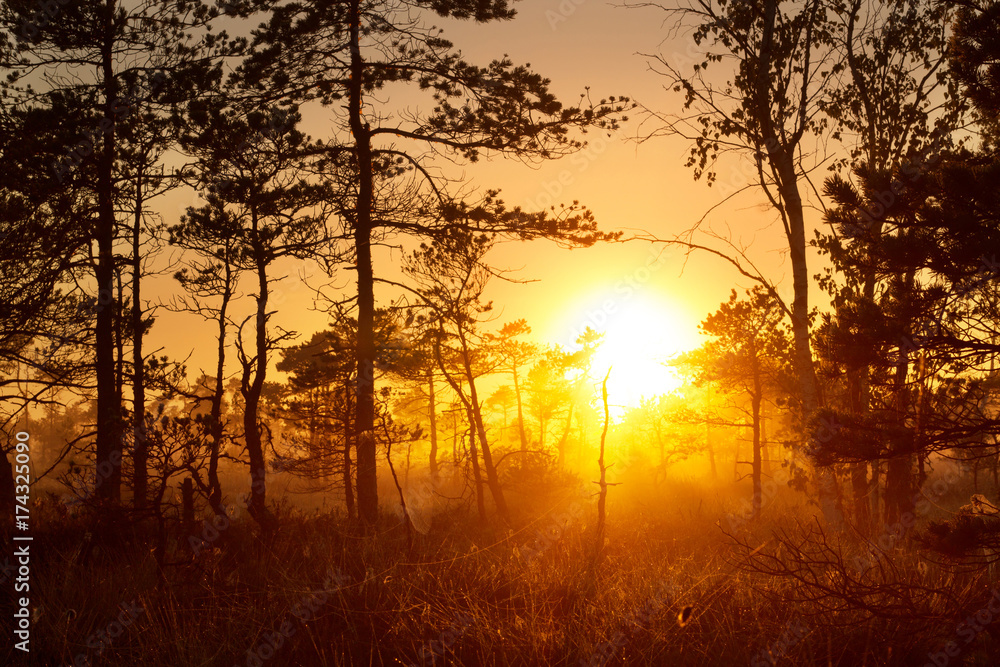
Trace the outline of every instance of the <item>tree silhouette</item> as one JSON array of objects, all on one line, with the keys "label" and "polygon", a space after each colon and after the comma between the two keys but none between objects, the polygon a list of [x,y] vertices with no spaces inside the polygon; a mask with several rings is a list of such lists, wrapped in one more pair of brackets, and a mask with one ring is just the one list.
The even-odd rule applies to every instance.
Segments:
[{"label": "tree silhouette", "polygon": [[[404,265],[404,269],[415,283],[414,291],[428,311],[427,319],[435,325],[434,353],[442,374],[466,409],[470,422],[470,444],[477,438],[488,485],[498,513],[503,521],[509,524],[510,519],[504,494],[494,462],[476,382],[479,376],[494,369],[496,363],[477,331],[477,324],[493,305],[482,301],[483,292],[493,272],[483,261],[492,244],[491,236],[455,229],[449,236],[437,239],[432,245],[423,244]],[[478,465],[473,444],[472,452],[474,471]],[[453,363],[457,369],[448,368]]]},{"label": "tree silhouette", "polygon": [[[274,7],[255,39],[256,54],[243,66],[243,76],[274,97],[318,101],[334,114],[334,130],[326,146],[343,151],[352,168],[354,206],[347,216],[357,277],[359,393],[357,405],[359,509],[366,524],[373,524],[378,514],[374,421],[373,320],[375,307],[372,245],[400,233],[434,238],[455,226],[474,231],[507,234],[518,239],[551,238],[568,245],[588,245],[607,236],[597,232],[590,214],[575,207],[549,213],[508,209],[493,191],[471,205],[449,195],[448,181],[438,175],[431,156],[439,151],[470,162],[485,154],[501,154],[525,160],[551,159],[582,147],[568,135],[571,129],[600,125],[614,127],[612,116],[625,110],[621,99],[566,108],[549,92],[548,80],[504,57],[482,68],[465,62],[438,28],[425,24],[424,17],[435,16],[471,19],[481,23],[509,19],[514,15],[507,2],[386,3],[375,0],[351,0],[347,3],[315,4],[294,2]],[[403,84],[430,95],[433,109],[426,114],[380,102],[380,91]],[[386,163],[397,163],[399,172],[391,189],[378,184]],[[233,11],[252,12],[251,7],[238,7]]]},{"label": "tree silhouette", "polygon": [[531,330],[524,319],[520,319],[504,324],[496,334],[488,334],[488,338],[496,348],[499,357],[503,365],[511,374],[517,409],[518,434],[521,454],[519,465],[524,466],[527,462],[528,438],[526,433],[524,419],[522,382],[520,373],[538,352],[538,344],[518,339],[530,334]]},{"label": "tree silhouette", "polygon": [[570,389],[568,395],[568,406],[565,426],[561,437],[557,444],[558,460],[558,466],[563,467],[565,463],[567,443],[571,429],[574,415],[578,403],[587,403],[590,395],[585,395],[585,390],[592,381],[590,373],[593,357],[603,339],[604,334],[597,332],[588,326],[577,338],[575,342],[581,348],[565,354],[559,360],[560,371],[565,379],[571,382]]},{"label": "tree silhouette", "polygon": [[306,342],[282,350],[277,370],[289,373],[289,379],[283,390],[281,416],[297,429],[306,431],[303,453],[281,460],[281,469],[315,479],[329,479],[337,475],[343,488],[348,518],[356,516],[351,452],[354,384],[353,329],[348,329],[342,321],[334,328],[316,333]]},{"label": "tree silhouette", "polygon": [[[325,480],[339,475],[338,481],[321,483],[320,487],[343,487],[348,517],[356,518],[355,481],[351,449],[355,446],[354,405],[356,398],[356,320],[334,309],[330,329],[315,333],[308,341],[281,349],[277,371],[289,373],[289,381],[281,388],[280,415],[298,434],[305,430],[304,443],[293,446],[293,452],[283,457],[279,465],[285,471],[314,480]],[[381,309],[376,313],[377,368],[384,373],[397,372],[405,352],[401,342],[398,324],[393,312]],[[380,395],[377,408],[380,419],[385,420],[389,412],[388,395]]]},{"label": "tree silhouette", "polygon": [[753,489],[752,516],[758,516],[762,506],[762,406],[767,390],[781,383],[782,375],[789,375],[791,371],[791,346],[788,334],[782,324],[784,315],[780,307],[764,289],[758,286],[747,292],[745,299],[739,299],[735,290],[716,312],[705,319],[701,326],[702,331],[715,338],[688,359],[700,366],[700,381],[717,382],[723,392],[738,392],[748,397],[750,402],[749,422],[752,432],[752,450],[751,473]]},{"label": "tree silhouette", "polygon": [[[268,325],[273,313],[268,304],[275,280],[273,265],[284,257],[326,261],[331,235],[328,225],[330,190],[325,183],[312,181],[308,169],[312,142],[295,127],[301,118],[294,109],[275,107],[245,111],[239,108],[222,108],[215,104],[192,104],[190,111],[195,130],[182,139],[185,149],[198,157],[191,173],[209,201],[199,210],[189,211],[189,217],[202,235],[210,230],[222,233],[212,241],[228,243],[229,234],[234,238],[233,258],[241,270],[255,278],[255,312],[238,326],[237,355],[242,369],[241,390],[245,403],[243,426],[251,477],[250,513],[265,528],[274,527],[266,502],[266,466],[259,409],[271,353],[279,343],[295,335],[279,327]],[[253,344],[244,344],[244,328],[253,319]]]},{"label": "tree silhouette", "polygon": [[[695,177],[715,181],[715,162],[720,154],[732,152],[752,162],[754,169],[750,187],[758,188],[778,216],[784,233],[792,269],[794,300],[786,306],[766,279],[743,267],[738,258],[729,258],[745,275],[766,284],[791,317],[800,400],[806,417],[821,404],[813,366],[809,327],[809,283],[804,193],[809,183],[811,139],[822,134],[827,124],[819,104],[825,90],[845,65],[831,44],[834,28],[822,0],[795,3],[767,0],[761,3],[725,2],[698,2],[679,8],[661,7],[682,26],[692,26],[694,43],[704,50],[704,56],[687,71],[665,56],[653,56],[654,64],[665,78],[667,87],[684,94],[684,115],[650,113],[661,125],[649,136],[678,135],[693,142],[686,166],[693,168]],[[821,503],[827,520],[837,525],[841,519],[836,504],[836,480],[828,469],[819,473]],[[716,85],[706,72],[731,62],[735,64],[722,85]],[[684,242],[689,247],[703,247]]]},{"label": "tree silhouette", "polygon": [[236,298],[241,266],[239,261],[240,225],[234,214],[226,209],[220,200],[199,209],[190,209],[187,216],[182,217],[180,224],[170,229],[170,243],[198,254],[200,258],[187,257],[188,266],[179,270],[174,276],[190,296],[178,299],[175,309],[193,311],[214,322],[217,328],[216,341],[216,368],[210,389],[209,435],[211,439],[207,481],[210,507],[220,516],[226,514],[222,501],[222,488],[218,473],[219,460],[225,438],[225,424],[222,417],[222,408],[226,387],[226,363],[230,325],[230,304]]},{"label": "tree silhouette", "polygon": [[1000,15],[1000,10],[995,3],[979,0],[966,0],[955,4],[957,13],[952,29],[950,73],[961,84],[963,91],[973,103],[978,122],[983,131],[981,136],[984,148],[996,148],[1000,137],[1000,68],[996,44],[993,39],[995,26]]},{"label": "tree silhouette", "polygon": [[669,467],[705,450],[702,441],[704,419],[689,407],[690,397],[689,392],[672,394],[663,394],[653,397],[644,397],[638,406],[627,409],[621,419],[619,428],[628,430],[633,441],[645,442],[656,448],[658,457],[654,478],[657,482],[665,479]]},{"label": "tree silhouette", "polygon": [[538,425],[538,436],[537,441],[538,449],[544,451],[552,420],[558,416],[561,407],[565,407],[568,413],[571,394],[565,385],[564,368],[565,351],[559,346],[550,346],[544,350],[527,374],[526,388],[530,396],[529,404],[533,411]]},{"label": "tree silhouette", "polygon": [[[96,490],[99,497],[117,503],[121,494],[122,401],[116,374],[121,365],[121,333],[116,344],[116,321],[122,308],[116,293],[115,243],[119,235],[116,205],[129,199],[131,181],[119,170],[140,152],[131,143],[136,137],[123,131],[140,104],[155,105],[161,110],[213,84],[212,57],[229,49],[226,33],[207,34],[203,27],[218,14],[200,1],[176,4],[149,0],[125,8],[115,0],[87,0],[57,7],[57,20],[34,21],[35,6],[27,2],[5,3],[0,11],[0,23],[5,31],[1,65],[9,74],[4,90],[5,103],[28,108],[48,108],[66,115],[39,135],[50,139],[43,152],[49,171],[36,177],[52,181],[89,207],[96,222],[88,227],[88,240],[97,247],[92,269],[96,285],[96,304],[94,308],[94,370],[97,394],[96,465],[111,465],[112,473]],[[41,70],[49,72],[35,87],[26,84]]]},{"label": "tree silhouette", "polygon": [[[838,265],[844,253],[863,253],[866,244],[893,230],[886,222],[887,208],[892,208],[908,183],[933,164],[954,140],[953,132],[963,123],[966,105],[953,77],[946,77],[949,19],[953,10],[945,4],[918,0],[890,5],[859,0],[833,6],[840,19],[834,45],[843,54],[846,78],[852,84],[832,87],[821,105],[834,124],[833,137],[853,140],[849,153],[837,165],[851,165],[851,174],[838,173],[826,180],[825,192],[837,206],[846,199],[836,193],[862,185],[867,201],[860,217],[817,238],[816,245]],[[874,309],[876,292],[886,288],[886,275],[880,283],[872,264],[866,263],[848,271],[827,269],[819,283],[832,295],[837,319],[843,312],[845,328],[854,313]],[[844,367],[847,400],[855,414],[864,415],[871,407],[871,370],[865,358],[875,350],[857,345],[855,358]],[[877,505],[879,465],[873,461],[871,481],[864,461],[850,464],[855,518],[858,527],[866,526]],[[838,210],[827,211],[825,221],[832,225],[838,224]]]},{"label": "tree silhouette", "polygon": [[[989,402],[997,326],[996,260],[982,250],[997,246],[996,157],[988,150],[977,153],[958,148],[943,152],[936,163],[915,171],[907,163],[889,172],[858,169],[859,186],[832,179],[826,189],[837,205],[827,218],[846,243],[829,242],[830,256],[843,275],[867,276],[884,286],[873,300],[842,298],[837,303],[837,319],[827,328],[833,357],[847,368],[862,366],[873,369],[873,397],[880,412],[856,418],[834,412],[833,418],[843,420],[843,437],[825,443],[830,459],[870,461],[887,458],[886,516],[890,521],[913,511],[913,490],[920,487],[930,452],[958,449],[968,456],[989,455],[996,426],[982,408]],[[987,14],[969,4],[958,12],[951,70],[962,74],[962,60],[972,47],[974,61],[985,63],[981,38],[966,34]],[[982,120],[982,146],[990,146],[993,109],[976,107],[976,117]],[[852,281],[843,291],[851,298]]]}]

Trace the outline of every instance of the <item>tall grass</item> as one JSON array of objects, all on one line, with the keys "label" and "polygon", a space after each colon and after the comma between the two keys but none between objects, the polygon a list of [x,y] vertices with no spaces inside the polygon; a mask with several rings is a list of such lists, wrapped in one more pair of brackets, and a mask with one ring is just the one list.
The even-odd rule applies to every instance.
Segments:
[{"label": "tall grass", "polygon": [[[334,515],[279,508],[281,531],[264,541],[248,518],[235,519],[221,537],[195,556],[184,537],[175,533],[162,571],[141,525],[116,548],[87,537],[84,519],[69,521],[48,510],[35,535],[32,583],[34,618],[29,664],[46,665],[414,665],[925,665],[952,640],[962,651],[947,664],[990,664],[998,649],[997,633],[988,626],[967,643],[955,626],[988,604],[991,584],[982,572],[958,574],[949,566],[929,563],[906,542],[892,552],[894,585],[922,585],[949,593],[927,598],[918,618],[860,610],[830,613],[792,581],[750,569],[735,540],[760,547],[758,554],[775,554],[774,531],[801,531],[814,510],[798,496],[781,494],[768,503],[760,520],[727,531],[724,518],[738,506],[736,497],[678,479],[658,487],[611,490],[604,557],[598,569],[588,567],[596,517],[593,499],[584,499],[582,518],[566,521],[565,497],[553,492],[545,498],[512,495],[515,527],[480,526],[474,514],[460,507],[440,510],[427,534],[417,534],[411,549],[400,521],[388,516],[376,536],[360,536],[345,520]],[[128,603],[144,610],[126,628],[113,625]],[[847,536],[830,542],[846,559],[858,545]],[[820,583],[835,575],[817,572]],[[12,653],[5,665],[22,658]]]}]

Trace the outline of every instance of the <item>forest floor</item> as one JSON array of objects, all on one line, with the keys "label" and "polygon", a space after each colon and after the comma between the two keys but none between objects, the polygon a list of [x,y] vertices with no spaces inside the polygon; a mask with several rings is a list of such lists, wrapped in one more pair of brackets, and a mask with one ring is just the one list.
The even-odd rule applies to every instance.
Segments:
[{"label": "forest floor", "polygon": [[[209,529],[202,523],[196,532],[206,541],[184,539],[173,529],[164,552],[157,553],[154,528],[141,528],[115,544],[102,537],[100,525],[45,507],[32,544],[31,598],[33,611],[30,653],[13,652],[2,664],[178,666],[489,665],[916,665],[995,665],[1000,651],[1000,623],[990,625],[1000,610],[1000,585],[988,568],[965,568],[931,557],[917,545],[925,520],[898,532],[884,527],[867,543],[850,530],[831,536],[802,495],[786,490],[767,496],[760,519],[744,520],[736,497],[682,481],[669,481],[655,488],[611,489],[605,548],[599,563],[594,561],[596,505],[591,498],[576,502],[556,489],[530,503],[513,498],[514,528],[481,524],[467,508],[455,508],[435,514],[425,533],[407,531],[398,518],[388,515],[376,536],[360,536],[343,516],[281,508],[279,532],[264,539],[247,515]],[[968,489],[954,488],[935,505],[953,508],[968,498]]]}]

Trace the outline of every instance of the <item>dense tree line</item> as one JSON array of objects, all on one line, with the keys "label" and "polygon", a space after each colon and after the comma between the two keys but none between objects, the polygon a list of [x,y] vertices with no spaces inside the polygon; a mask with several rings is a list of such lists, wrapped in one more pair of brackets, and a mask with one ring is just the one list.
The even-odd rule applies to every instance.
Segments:
[{"label": "dense tree line", "polygon": [[[536,212],[507,207],[494,189],[470,200],[432,165],[422,147],[433,147],[467,161],[494,154],[546,160],[581,148],[573,129],[614,125],[627,103],[616,99],[566,108],[548,91],[548,81],[524,66],[500,59],[483,68],[469,63],[426,21],[438,15],[483,23],[512,17],[507,3],[351,3],[318,6],[294,3],[117,2],[96,0],[37,13],[31,3],[4,3],[2,51],[5,182],[3,188],[5,294],[3,362],[12,370],[4,400],[8,428],[42,402],[44,389],[73,392],[97,401],[94,436],[73,442],[95,466],[112,471],[93,488],[93,499],[117,505],[126,486],[137,512],[147,506],[150,439],[158,421],[146,412],[151,388],[201,404],[211,392],[201,435],[210,451],[204,488],[217,512],[223,512],[217,465],[227,443],[239,442],[251,471],[251,514],[268,527],[265,459],[270,437],[263,415],[268,372],[276,351],[294,335],[280,327],[268,300],[280,278],[273,266],[286,256],[315,263],[332,276],[349,265],[359,280],[353,303],[353,393],[348,435],[358,457],[354,480],[360,518],[370,526],[377,518],[376,456],[378,424],[374,284],[371,247],[401,236],[447,240],[461,233],[523,240],[544,237],[571,246],[614,237],[598,231],[587,209]],[[218,364],[205,383],[190,387],[176,362],[144,354],[141,342],[156,318],[140,287],[157,264],[154,254],[168,242],[186,253],[176,276],[183,291],[171,307],[193,310],[218,324]],[[424,118],[377,107],[381,88],[404,83],[429,94],[437,108]],[[176,186],[194,188],[204,201],[177,221],[159,221],[152,200]],[[300,104],[321,105],[340,115],[319,140],[300,131]],[[224,384],[236,349],[242,425],[223,423]],[[254,312],[240,321],[236,303],[248,285]],[[259,23],[252,35],[232,37],[217,27],[224,22],[239,32]],[[4,503],[12,499],[9,473],[4,475]]]},{"label": "dense tree line", "polygon": [[[410,525],[418,523],[404,487],[426,467],[432,491],[446,473],[487,522],[490,508],[509,524],[508,491],[594,458],[601,424],[591,361],[601,336],[588,330],[572,349],[541,346],[523,319],[497,325],[485,292],[488,281],[508,278],[487,259],[495,243],[548,238],[567,248],[618,239],[578,204],[542,212],[509,207],[495,188],[471,194],[446,166],[492,155],[544,161],[577,151],[586,128],[614,129],[630,106],[622,97],[563,106],[540,74],[502,57],[484,66],[469,63],[431,22],[441,16],[487,24],[514,16],[508,2],[193,2],[86,0],[41,21],[27,1],[3,5],[0,210],[2,415],[8,432],[41,410],[82,398],[93,406],[76,431],[63,433],[55,465],[104,471],[78,497],[162,520],[168,488],[183,476],[218,517],[227,513],[221,470],[246,465],[249,512],[266,531],[275,529],[266,482],[275,473],[301,476],[342,495],[347,514],[368,530],[379,522],[379,470],[388,470]],[[741,254],[725,258],[756,286],[743,297],[736,293],[702,324],[711,341],[679,362],[693,382],[674,396],[653,397],[621,415],[621,426],[655,447],[622,456],[661,470],[696,453],[750,472],[753,517],[762,510],[765,477],[786,455],[793,482],[816,494],[830,523],[869,532],[912,512],[916,492],[941,456],[1000,474],[998,392],[998,98],[995,2],[762,1],[663,7],[693,31],[703,62],[654,59],[685,110],[678,115],[645,109],[660,133],[690,139],[693,175],[718,184],[719,161],[735,157],[750,166],[737,188],[760,196],[783,228],[794,282],[791,302]],[[181,360],[145,351],[143,340],[158,316],[142,289],[157,270],[174,273],[177,298],[159,307],[196,313],[212,323],[214,367],[193,381]],[[300,342],[273,295],[289,280],[282,261],[291,258],[350,288],[345,294],[316,293],[331,326]],[[154,201],[173,188],[190,188],[201,198],[176,221],[159,218]],[[373,253],[388,245],[404,255],[402,279],[382,271]],[[405,87],[430,101],[423,114],[393,104],[389,92]],[[304,130],[303,110],[322,110],[329,118],[315,138]],[[12,472],[5,456],[0,472],[3,503],[13,503]],[[726,255],[690,234],[662,241]],[[823,253],[830,268],[811,277],[807,249]],[[830,308],[809,306],[811,284],[830,295]],[[398,301],[376,303],[378,284],[396,289]],[[811,205],[823,208],[819,229],[808,228]],[[817,185],[815,161],[829,163],[830,173]],[[166,248],[180,252],[180,266],[167,268]]]}]

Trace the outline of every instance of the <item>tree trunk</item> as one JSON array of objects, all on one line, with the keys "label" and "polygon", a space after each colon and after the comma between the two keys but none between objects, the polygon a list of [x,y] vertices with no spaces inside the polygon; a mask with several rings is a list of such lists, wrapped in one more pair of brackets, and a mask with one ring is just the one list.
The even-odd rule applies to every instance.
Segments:
[{"label": "tree trunk", "polygon": [[[116,294],[115,304],[120,308],[115,312],[114,325],[115,357],[115,401],[119,406],[123,406],[124,390],[125,332],[123,331],[124,321],[124,311],[123,306],[125,299],[122,277],[122,268],[116,265],[115,270]],[[124,449],[124,419],[120,419],[120,437]]]},{"label": "tree trunk", "polygon": [[[867,462],[860,461],[851,464],[850,469],[854,520],[856,529],[863,535],[870,533],[872,510],[870,500],[870,482],[868,478]],[[866,383],[863,379],[867,374],[868,369],[864,368],[857,372],[847,372],[848,392],[850,396],[852,413],[862,417],[867,410]]]},{"label": "tree trunk", "polygon": [[263,450],[261,426],[259,418],[259,404],[266,377],[268,349],[267,332],[267,306],[269,290],[263,244],[259,234],[257,214],[255,210],[251,213],[252,221],[253,244],[258,282],[258,294],[256,298],[255,358],[246,360],[244,366],[242,388],[245,401],[244,422],[245,438],[250,466],[251,490],[249,513],[266,532],[274,528],[272,518],[266,504],[266,463]]},{"label": "tree trunk", "polygon": [[476,444],[476,428],[471,408],[467,403],[466,408],[469,430],[470,460],[472,464],[477,506],[480,522],[485,525],[487,521],[482,477],[478,459]]},{"label": "tree trunk", "polygon": [[373,184],[374,177],[370,127],[362,119],[362,105],[364,66],[360,46],[361,19],[360,0],[351,0],[349,11],[349,26],[351,61],[351,76],[348,87],[349,124],[355,143],[359,172],[358,194],[356,202],[354,243],[355,245],[358,293],[357,360],[356,444],[357,450],[357,495],[359,516],[365,526],[374,526],[378,517],[378,495],[376,458],[374,392],[374,280],[371,251]]},{"label": "tree trunk", "polygon": [[734,462],[733,473],[733,482],[735,483],[740,481],[739,467],[740,459],[740,436],[738,430],[735,440]]},{"label": "tree trunk", "polygon": [[[808,311],[808,279],[803,207],[797,185],[793,180],[781,190],[788,223],[788,240],[793,273],[794,297],[792,307],[792,325],[796,371],[799,377],[799,386],[802,398],[803,418],[806,423],[821,403],[816,381],[810,342]],[[819,467],[816,471],[818,492],[820,507],[827,522],[836,528],[843,527],[843,514],[839,499],[840,495],[836,478],[830,467]],[[784,158],[782,171],[788,179],[795,179],[793,157],[787,154]]]},{"label": "tree trunk", "polygon": [[[466,381],[469,385],[468,396],[463,388],[447,370],[441,353],[440,336],[435,341],[434,350],[437,363],[447,381],[465,408],[468,416],[471,432],[477,435],[482,446],[483,463],[486,470],[487,481],[498,513],[505,523],[510,524],[508,509],[493,461],[478,400],[478,395],[470,360],[467,342],[461,330],[459,330],[459,341],[461,345],[462,366]],[[479,462],[474,455],[474,470],[479,476]]]},{"label": "tree trunk", "polygon": [[496,469],[493,463],[491,450],[488,441],[474,376],[471,364],[469,346],[460,324],[459,326],[459,340],[461,345],[462,361],[465,374],[469,387],[469,394],[468,399],[464,396],[457,385],[453,384],[457,394],[471,412],[473,419],[472,426],[478,434],[487,480],[497,511],[504,523],[509,524],[510,520],[506,502]]},{"label": "tree trunk", "polygon": [[470,378],[470,401],[475,422],[475,429],[478,433],[481,446],[483,461],[488,485],[496,507],[497,511],[504,523],[510,524],[509,513],[505,498],[492,457],[487,437],[481,409],[478,402],[474,379]]},{"label": "tree trunk", "polygon": [[907,405],[906,394],[906,377],[909,365],[908,356],[906,350],[900,350],[901,357],[896,369],[895,386],[897,405],[897,439],[890,447],[890,457],[887,463],[885,483],[885,519],[887,524],[893,524],[899,521],[902,515],[913,511],[913,490],[912,486],[913,470],[913,457],[911,444],[903,434],[908,432],[905,427]]},{"label": "tree trunk", "polygon": [[[890,457],[887,463],[885,483],[885,511],[886,523],[892,524],[900,520],[902,515],[913,512],[913,434],[907,427],[907,415],[909,407],[907,380],[910,362],[908,350],[901,344],[893,382],[896,401],[896,409],[895,430],[897,434],[889,449]],[[903,277],[904,291],[900,299],[905,312],[913,284],[914,274],[911,270]],[[903,335],[908,339],[911,333],[908,327]]]},{"label": "tree trunk", "polygon": [[216,515],[221,517],[226,516],[226,510],[222,502],[222,490],[218,472],[219,462],[224,435],[224,428],[221,416],[225,385],[224,379],[227,341],[227,320],[228,306],[232,296],[232,285],[233,277],[229,254],[229,247],[223,264],[224,276],[223,291],[218,317],[216,380],[211,403],[211,437],[208,475],[209,503]]},{"label": "tree trunk", "polygon": [[452,419],[451,418],[452,436],[452,462],[453,466],[457,466],[459,462],[459,458],[457,449],[457,445],[459,436],[458,429],[458,418],[455,409],[450,412]]},{"label": "tree trunk", "polygon": [[770,455],[767,438],[767,433],[766,426],[767,422],[766,407],[766,401],[762,400],[761,405],[760,427],[761,431],[761,443],[762,471],[764,475],[771,476],[772,470]]},{"label": "tree trunk", "polygon": [[114,167],[116,147],[115,118],[115,106],[118,96],[118,86],[114,69],[114,16],[117,5],[117,0],[106,0],[104,8],[101,75],[103,81],[104,117],[112,123],[104,133],[98,165],[98,211],[95,234],[98,247],[96,278],[98,290],[96,309],[95,344],[95,368],[97,395],[96,465],[97,469],[95,497],[114,503],[120,502],[121,482],[121,407],[115,389],[114,317],[115,313],[113,244],[115,235],[114,188]]},{"label": "tree trunk", "polygon": [[598,463],[600,471],[598,509],[598,521],[596,530],[595,547],[592,565],[594,569],[600,563],[604,550],[606,519],[606,503],[608,482],[606,478],[605,451],[606,438],[610,419],[609,414],[607,386],[607,381],[610,374],[610,368],[602,383],[602,401],[604,412],[603,430],[601,435],[599,457]]},{"label": "tree trunk", "polygon": [[345,494],[345,503],[348,517],[351,521],[357,517],[355,502],[354,485],[351,454],[351,443],[354,432],[350,418],[351,410],[351,393],[349,384],[344,386],[345,405],[344,432],[343,464],[342,471]]},{"label": "tree trunk", "polygon": [[132,234],[132,312],[133,344],[133,459],[133,505],[138,510],[144,510],[147,504],[148,480],[147,470],[148,450],[145,421],[145,383],[143,349],[143,312],[141,302],[141,284],[142,260],[140,252],[141,228],[143,205],[142,177],[141,173],[136,177],[135,190],[135,213]]},{"label": "tree trunk", "polygon": [[[859,462],[852,465],[851,473],[852,479],[852,492],[854,503],[855,519],[862,534],[867,534],[872,528],[872,520],[879,514],[878,499],[878,461],[872,461],[871,479],[867,479],[867,463]],[[866,365],[859,369],[857,373],[848,373],[849,390],[852,397],[852,407],[858,416],[864,417],[869,413],[871,396],[870,379],[871,369]],[[876,276],[874,270],[869,270],[865,273],[861,295],[863,301],[869,302],[874,299]],[[882,222],[876,222],[871,229],[875,237],[881,236]],[[857,386],[851,387],[852,382]]]},{"label": "tree trunk", "polygon": [[887,463],[885,486],[885,509],[886,523],[891,525],[899,521],[904,514],[913,512],[914,506],[912,502],[913,490],[911,482],[912,478],[913,458],[912,453],[891,457]]},{"label": "tree trunk", "polygon": [[[814,370],[809,334],[808,279],[804,214],[795,162],[798,138],[787,136],[776,128],[772,112],[771,66],[774,58],[773,52],[778,0],[765,0],[763,9],[760,49],[756,59],[754,77],[754,118],[760,125],[761,149],[766,151],[766,159],[775,177],[780,202],[776,202],[782,216],[792,266],[794,295],[791,311],[795,367],[798,377],[802,403],[803,421],[807,422],[820,403]],[[843,518],[836,479],[830,468],[817,469],[817,483],[820,505],[827,522],[836,527],[841,527]],[[803,93],[802,104],[806,103],[807,97]]]}]

